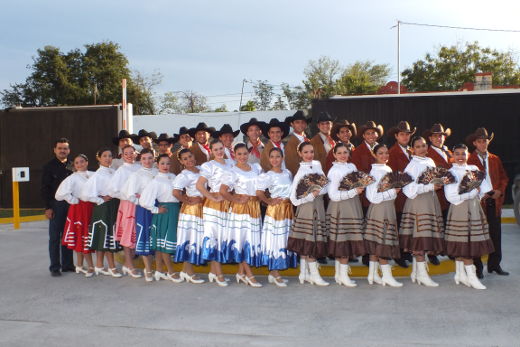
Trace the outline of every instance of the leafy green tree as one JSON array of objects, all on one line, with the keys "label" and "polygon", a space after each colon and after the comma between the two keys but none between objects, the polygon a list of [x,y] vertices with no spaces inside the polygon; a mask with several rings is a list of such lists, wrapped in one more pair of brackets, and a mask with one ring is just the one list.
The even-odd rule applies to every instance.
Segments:
[{"label": "leafy green tree", "polygon": [[274,87],[266,81],[258,80],[256,84],[253,85],[255,95],[253,100],[257,110],[269,110],[271,106],[272,100],[274,96],[274,90],[273,92]]},{"label": "leafy green tree", "polygon": [[273,105],[271,109],[272,110],[286,110],[287,108],[287,106],[285,102],[282,98],[282,96],[278,95],[276,96],[276,100]]},{"label": "leafy green tree", "polygon": [[336,81],[335,88],[335,93],[343,95],[375,94],[379,88],[385,84],[390,74],[390,67],[386,64],[374,64],[369,61],[358,61],[346,67],[340,78]]},{"label": "leafy green tree", "polygon": [[335,87],[336,81],[339,77],[341,75],[342,69],[339,61],[326,56],[322,56],[317,60],[310,60],[304,71],[305,80],[303,82],[306,91],[311,99],[326,98],[335,95]]},{"label": "leafy green tree", "polygon": [[160,74],[154,74],[151,78],[142,75],[137,72],[131,73],[126,56],[121,52],[118,44],[109,41],[84,45],[85,51],[75,49],[63,54],[57,47],[49,46],[37,50],[37,54],[33,59],[33,63],[28,67],[31,72],[24,82],[12,84],[9,89],[1,91],[1,101],[6,107],[18,104],[25,106],[48,106],[102,104],[112,104],[121,102],[121,79],[127,79],[128,101],[133,103],[135,114],[154,113],[154,104],[152,88],[160,82]]},{"label": "leafy green tree", "polygon": [[254,101],[250,100],[245,103],[245,104],[240,107],[240,111],[255,111],[256,109],[256,105]]},{"label": "leafy green tree", "polygon": [[520,70],[513,52],[501,52],[494,49],[481,47],[477,42],[473,42],[462,45],[443,46],[433,55],[429,53],[422,59],[415,62],[410,68],[406,69],[402,73],[402,83],[406,86],[408,90],[413,92],[420,91],[434,91],[457,90],[462,87],[463,83],[474,81],[474,74],[481,72],[491,72],[493,75],[493,84],[506,86],[520,84]]},{"label": "leafy green tree", "polygon": [[224,104],[222,105],[221,106],[214,109],[213,112],[230,112],[227,110],[227,106]]},{"label": "leafy green tree", "polygon": [[295,110],[308,108],[307,107],[310,105],[311,99],[306,91],[302,86],[298,86],[292,87],[286,83],[282,83],[281,87],[283,95],[285,96],[287,100],[289,105],[289,109]]}]

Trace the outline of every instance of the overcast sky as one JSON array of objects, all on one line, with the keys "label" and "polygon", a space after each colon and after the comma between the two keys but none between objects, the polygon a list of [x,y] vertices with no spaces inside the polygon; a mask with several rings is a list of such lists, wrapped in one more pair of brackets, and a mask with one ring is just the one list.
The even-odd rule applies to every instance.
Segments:
[{"label": "overcast sky", "polygon": [[[2,2],[0,28],[0,90],[8,88],[9,84],[24,81],[28,74],[27,66],[38,49],[46,45],[53,45],[65,52],[83,45],[108,40],[118,43],[130,62],[130,68],[149,75],[158,70],[163,76],[162,84],[156,88],[158,96],[166,91],[193,90],[207,96],[211,107],[226,103],[230,110],[238,108],[242,79],[267,80],[274,86],[284,82],[294,85],[301,83],[304,68],[309,60],[325,55],[337,59],[345,66],[358,60],[370,60],[376,63],[388,63],[392,68],[394,81],[396,72],[396,30],[391,28],[398,19],[402,21],[447,25],[520,30],[520,1],[441,0],[431,1],[412,0],[364,1],[301,0],[297,1],[269,0],[254,1],[242,0],[173,1],[93,0],[87,1],[17,0]],[[439,46],[477,40],[483,45],[502,50],[512,50],[518,55],[520,51],[520,33],[498,33],[403,26],[401,32],[401,71]],[[246,83],[244,99],[250,98],[252,87]],[[217,95],[236,94],[225,97]]]}]

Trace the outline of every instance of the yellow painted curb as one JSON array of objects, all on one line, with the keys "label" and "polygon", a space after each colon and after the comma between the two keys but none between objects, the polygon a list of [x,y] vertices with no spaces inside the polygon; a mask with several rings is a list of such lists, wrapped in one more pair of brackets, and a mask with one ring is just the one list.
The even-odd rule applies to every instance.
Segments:
[{"label": "yellow painted curb", "polygon": [[[47,220],[48,219],[44,216],[46,215],[35,215],[33,216],[26,216],[20,217],[20,222],[30,222]],[[9,218],[0,218],[0,224],[12,224],[13,222],[13,218],[11,217],[7,217]]]},{"label": "yellow painted curb", "polygon": [[501,219],[501,223],[504,224],[515,224],[517,223],[516,218],[512,217],[502,217]]}]

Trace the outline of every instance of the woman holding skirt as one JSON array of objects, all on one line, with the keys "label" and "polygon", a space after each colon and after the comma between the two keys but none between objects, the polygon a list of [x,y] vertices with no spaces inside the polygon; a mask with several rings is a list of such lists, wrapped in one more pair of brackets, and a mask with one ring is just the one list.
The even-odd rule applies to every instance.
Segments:
[{"label": "woman holding skirt", "polygon": [[[159,172],[149,184],[144,189],[139,200],[139,204],[150,211],[153,215],[150,229],[151,231],[150,249],[155,252],[156,267],[155,278],[158,281],[162,279],[178,283],[182,282],[181,274],[173,272],[173,265],[170,256],[174,254],[176,249],[177,233],[177,227],[180,205],[177,199],[172,194],[175,175],[170,172],[171,158],[166,154],[161,154],[157,159],[157,164]],[[163,273],[162,270],[165,264],[167,268],[167,274]]]},{"label": "woman holding skirt", "polygon": [[[75,172],[62,181],[56,192],[55,197],[56,201],[67,201],[70,205],[67,216],[63,235],[62,244],[76,253],[77,264],[75,268],[76,273],[83,273],[87,277],[92,277],[94,274],[94,267],[92,257],[92,250],[88,250],[88,235],[89,225],[92,214],[93,203],[87,201],[83,201],[80,195],[83,186],[94,173],[87,170],[88,164],[88,158],[83,154],[79,154],[74,159],[74,168]],[[84,269],[83,263],[85,257],[88,266],[87,270]]]},{"label": "woman holding skirt", "polygon": [[[283,151],[277,147],[273,147],[269,152],[269,162],[272,168],[266,173],[261,174],[257,179],[256,188],[256,194],[267,206],[262,228],[261,236],[260,257],[260,266],[267,266],[270,272],[268,278],[268,283],[273,283],[279,287],[287,287],[286,281],[281,276],[279,271],[288,269],[290,267],[295,268],[297,265],[297,255],[293,252],[287,250],[287,244],[288,236],[292,226],[294,217],[293,207],[289,198],[291,193],[292,177],[290,171],[286,169],[282,169],[283,161]],[[269,193],[269,199],[265,193],[266,189]]]},{"label": "woman holding skirt", "polygon": [[122,150],[122,154],[123,164],[115,172],[111,180],[109,188],[109,195],[120,200],[115,227],[115,240],[119,242],[124,251],[124,264],[122,268],[123,275],[128,275],[134,278],[138,278],[142,277],[133,266],[132,260],[134,255],[135,241],[135,214],[136,204],[125,198],[122,190],[129,177],[141,167],[135,163],[136,155],[136,151],[134,147],[130,145],[125,145]]},{"label": "woman holding skirt", "polygon": [[240,143],[234,146],[236,165],[223,174],[220,192],[224,199],[230,202],[229,215],[225,225],[227,236],[226,258],[227,262],[238,263],[239,267],[236,277],[237,283],[241,282],[256,288],[263,286],[255,279],[250,266],[260,266],[261,224],[260,204],[256,194],[256,181],[262,170],[259,163],[248,164],[249,152],[245,143]]},{"label": "woman holding skirt", "polygon": [[494,247],[489,235],[489,229],[485,214],[481,207],[480,200],[487,192],[492,190],[488,180],[484,180],[481,186],[467,193],[459,194],[459,185],[468,170],[478,170],[477,166],[467,165],[468,149],[466,145],[460,144],[453,148],[454,163],[450,171],[456,178],[456,182],[445,186],[444,189],[447,200],[451,203],[448,213],[445,235],[445,244],[446,254],[451,257],[455,257],[456,271],[454,279],[457,284],[461,283],[476,289],[487,289],[478,279],[473,259],[494,252]]},{"label": "woman holding skirt", "polygon": [[223,143],[219,140],[215,140],[210,143],[210,150],[214,160],[201,164],[200,176],[196,184],[197,190],[206,198],[203,205],[203,223],[204,231],[202,249],[202,258],[207,261],[211,261],[211,268],[208,277],[210,282],[216,281],[217,285],[224,287],[228,285],[222,273],[221,263],[227,263],[225,246],[227,243],[225,226],[229,216],[229,201],[225,200],[220,193],[220,186],[222,182],[222,177],[226,171],[230,170],[234,162],[232,159],[225,159],[225,152]]},{"label": "woman holding skirt", "polygon": [[444,244],[444,224],[440,204],[435,190],[441,189],[443,185],[433,184],[424,185],[417,182],[418,177],[427,169],[435,166],[433,160],[426,156],[428,152],[428,145],[423,137],[414,137],[411,141],[413,156],[405,171],[411,176],[414,181],[403,188],[403,192],[407,197],[403,210],[400,228],[400,246],[406,252],[413,252],[413,261],[411,277],[412,282],[431,287],[437,287],[438,283],[434,282],[429,276],[425,258],[425,253],[430,252],[436,255],[443,252]]},{"label": "woman holding skirt", "polygon": [[[394,202],[400,190],[399,188],[393,188],[378,192],[378,188],[383,177],[393,171],[387,164],[389,157],[389,152],[387,146],[383,144],[379,144],[374,147],[373,152],[375,157],[375,161],[369,174],[374,177],[375,181],[366,187],[366,196],[370,204],[367,211],[364,234],[365,246],[369,256],[369,271],[367,279],[369,284],[375,283],[395,287],[401,287],[402,283],[396,281],[393,276],[391,267],[389,263],[389,259],[400,258],[399,235],[395,207]],[[379,277],[379,265],[381,268],[383,277]]]},{"label": "woman holding skirt", "polygon": [[[146,148],[141,151],[140,156],[141,167],[135,172],[131,174],[126,182],[123,186],[121,193],[123,198],[135,205],[135,220],[132,222],[135,226],[130,235],[125,235],[129,231],[124,228],[121,245],[130,249],[137,255],[142,257],[145,268],[144,275],[146,282],[153,282],[153,275],[151,265],[153,252],[151,249],[151,237],[150,232],[152,217],[151,211],[142,207],[139,203],[140,197],[144,189],[153,179],[157,173],[157,169],[153,168],[154,162],[154,152],[150,149]],[[125,267],[123,267],[123,273],[126,267],[128,273],[134,277],[135,271],[132,260],[125,257]]]},{"label": "woman holding skirt", "polygon": [[175,262],[183,262],[183,269],[180,273],[180,277],[187,282],[195,284],[205,283],[194,271],[193,265],[204,265],[205,261],[202,259],[201,248],[203,237],[202,210],[203,200],[202,194],[196,188],[196,183],[200,175],[200,169],[196,164],[195,157],[189,149],[184,148],[177,152],[179,163],[184,168],[176,177],[173,183],[173,195],[182,203],[179,215],[179,219],[177,229],[177,248],[175,256]]},{"label": "woman holding skirt", "polygon": [[356,282],[350,279],[348,274],[350,269],[348,263],[349,258],[355,258],[366,254],[363,238],[363,225],[364,219],[363,212],[359,196],[364,190],[364,188],[356,188],[346,191],[340,191],[339,187],[342,180],[347,174],[357,171],[356,165],[348,162],[350,151],[345,143],[339,143],[332,150],[335,161],[328,173],[329,184],[328,189],[329,202],[326,215],[327,227],[329,231],[328,248],[328,256],[335,258],[335,279],[336,283],[350,287],[356,287]]},{"label": "woman holding skirt", "polygon": [[296,208],[295,220],[288,238],[288,250],[295,252],[300,256],[300,271],[299,280],[302,285],[305,281],[320,286],[329,286],[328,282],[324,281],[320,275],[316,259],[326,257],[327,255],[327,232],[323,196],[327,191],[326,184],[321,190],[317,189],[298,199],[296,190],[301,179],[308,174],[315,174],[324,175],[320,162],[313,160],[314,156],[314,150],[312,145],[308,142],[304,141],[297,148],[297,152],[301,159],[300,165],[292,183],[290,199],[293,204]]},{"label": "woman holding skirt", "polygon": [[[92,202],[96,204],[93,209],[91,221],[89,226],[88,247],[91,250],[96,252],[96,264],[94,270],[96,275],[100,274],[115,277],[122,277],[115,265],[113,252],[114,253],[120,250],[119,243],[115,241],[114,236],[115,224],[119,202],[119,199],[113,198],[108,194],[109,190],[110,182],[114,174],[114,170],[110,168],[113,156],[111,149],[105,148],[97,152],[96,157],[100,165],[98,169],[89,179],[84,185],[81,194],[84,200]],[[109,265],[108,270],[104,270],[104,260],[105,254]]]}]

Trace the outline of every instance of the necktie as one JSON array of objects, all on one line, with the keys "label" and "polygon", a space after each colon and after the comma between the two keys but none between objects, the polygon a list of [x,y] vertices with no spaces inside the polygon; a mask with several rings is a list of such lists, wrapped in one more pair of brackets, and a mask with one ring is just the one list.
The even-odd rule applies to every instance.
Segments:
[{"label": "necktie", "polygon": [[208,152],[205,154],[209,155],[210,153],[210,149],[208,144],[202,144],[202,147]]},{"label": "necktie", "polygon": [[479,154],[479,156],[482,162],[483,167],[485,172],[487,172],[486,157],[486,156]]},{"label": "necktie", "polygon": [[406,148],[406,152],[409,160],[411,158],[412,154],[411,150],[408,148]]},{"label": "necktie", "polygon": [[235,156],[233,150],[231,149],[229,149],[230,155],[232,160],[235,160]]},{"label": "necktie", "polygon": [[276,147],[281,149],[281,142],[273,142],[273,143]]},{"label": "necktie", "polygon": [[333,141],[332,137],[328,136],[327,139],[329,144],[332,150],[334,148],[336,144],[334,140]]}]

